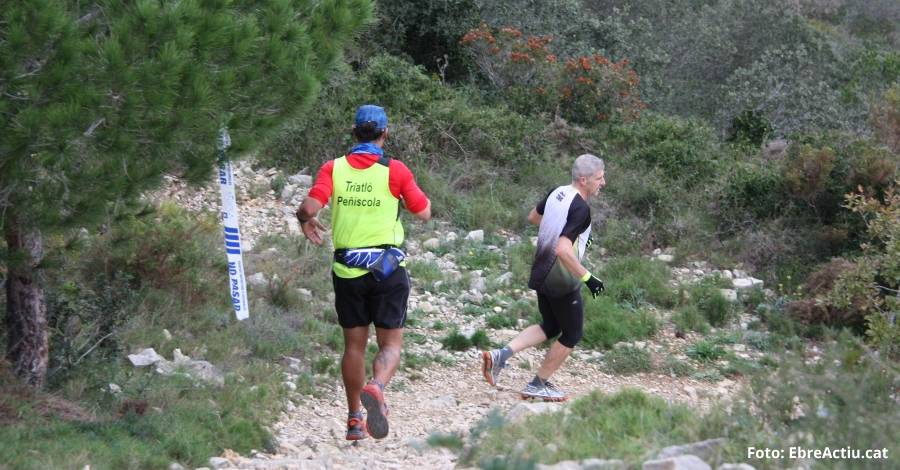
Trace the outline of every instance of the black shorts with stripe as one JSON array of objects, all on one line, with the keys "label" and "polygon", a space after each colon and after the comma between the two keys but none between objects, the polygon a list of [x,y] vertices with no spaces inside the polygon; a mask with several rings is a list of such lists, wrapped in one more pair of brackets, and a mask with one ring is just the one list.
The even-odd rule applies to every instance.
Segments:
[{"label": "black shorts with stripe", "polygon": [[341,278],[332,273],[332,277],[335,296],[335,306],[340,326],[344,328],[350,328],[374,324],[378,328],[392,329],[403,328],[405,324],[410,286],[409,276],[405,268],[401,267],[387,279],[380,282],[370,273],[354,278]]}]

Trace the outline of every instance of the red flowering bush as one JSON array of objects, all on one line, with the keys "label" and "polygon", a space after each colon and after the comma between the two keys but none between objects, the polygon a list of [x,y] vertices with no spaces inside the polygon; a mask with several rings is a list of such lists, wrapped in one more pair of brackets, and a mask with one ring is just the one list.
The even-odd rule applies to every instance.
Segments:
[{"label": "red flowering bush", "polygon": [[615,63],[600,55],[576,57],[562,61],[549,50],[552,36],[525,36],[518,29],[506,27],[495,30],[483,22],[479,27],[468,32],[459,42],[470,51],[484,79],[507,99],[513,107],[531,111],[535,109],[557,113],[569,120],[583,123],[632,121],[647,106],[639,98],[639,79],[626,58]]}]

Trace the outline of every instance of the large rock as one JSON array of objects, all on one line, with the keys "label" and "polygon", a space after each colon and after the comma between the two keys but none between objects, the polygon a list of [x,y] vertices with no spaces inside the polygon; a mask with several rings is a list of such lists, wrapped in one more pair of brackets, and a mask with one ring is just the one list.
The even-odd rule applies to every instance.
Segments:
[{"label": "large rock", "polygon": [[716,438],[688,444],[665,447],[657,454],[656,459],[666,459],[671,457],[675,457],[683,455],[693,455],[708,461],[713,460],[717,460],[722,448],[727,440],[723,438]]},{"label": "large rock", "polygon": [[293,184],[303,187],[311,187],[313,180],[312,176],[308,175],[300,174],[295,174],[297,175],[292,175],[288,177],[288,181]]},{"label": "large rock", "polygon": [[579,461],[570,460],[558,462],[552,465],[537,464],[536,470],[623,470],[627,467],[622,460],[607,460],[592,458]]},{"label": "large rock", "polygon": [[471,231],[466,235],[465,240],[479,243],[483,242],[484,238],[484,230],[475,230]]},{"label": "large rock", "polygon": [[247,277],[247,281],[251,286],[262,287],[268,285],[268,280],[265,274],[261,272],[257,272]]},{"label": "large rock", "polygon": [[738,298],[737,293],[737,291],[732,289],[719,289],[720,292],[724,298],[730,302],[737,302]]},{"label": "large rock", "polygon": [[224,386],[224,374],[209,362],[200,360],[193,360],[181,353],[180,349],[175,349],[173,361],[162,360],[156,363],[156,372],[162,375],[169,376],[179,373],[186,375],[186,376],[219,386]]},{"label": "large rock", "polygon": [[524,402],[516,405],[508,411],[506,417],[510,422],[515,423],[523,421],[529,417],[529,416],[560,411],[562,409],[562,405],[558,403],[546,402],[540,402],[532,403]]},{"label": "large rock", "polygon": [[435,238],[431,238],[425,241],[424,241],[422,245],[424,249],[430,250],[434,250],[440,247],[440,243],[439,239]]},{"label": "large rock", "polygon": [[501,275],[497,277],[496,281],[498,285],[506,286],[510,285],[512,280],[513,274],[512,272],[506,272]]},{"label": "large rock", "polygon": [[220,457],[211,457],[208,462],[211,468],[215,469],[222,468],[232,465],[228,459]]},{"label": "large rock", "polygon": [[642,470],[712,470],[709,465],[698,457],[693,455],[683,455],[666,459],[648,461],[643,463]]},{"label": "large rock", "polygon": [[136,354],[128,355],[128,358],[135,367],[142,367],[154,364],[165,359],[157,353],[153,348],[147,348]]},{"label": "large rock", "polygon": [[483,293],[486,289],[486,280],[482,277],[475,277],[473,276],[470,280],[470,291]]}]

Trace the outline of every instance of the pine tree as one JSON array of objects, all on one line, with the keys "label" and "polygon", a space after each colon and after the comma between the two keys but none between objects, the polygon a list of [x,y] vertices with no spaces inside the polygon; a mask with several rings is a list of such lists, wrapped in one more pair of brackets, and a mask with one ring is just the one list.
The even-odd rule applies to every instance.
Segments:
[{"label": "pine tree", "polygon": [[276,124],[302,110],[309,103],[350,37],[372,18],[372,0],[27,0],[5,3],[0,12],[0,224],[7,246],[2,258],[6,272],[8,358],[16,373],[32,386],[43,386],[48,362],[47,312],[41,279],[44,239],[72,228],[93,226],[112,205],[130,201],[159,183],[164,173],[178,173],[194,179],[208,177],[215,159],[215,140],[219,126],[228,126],[236,152],[249,149]]}]

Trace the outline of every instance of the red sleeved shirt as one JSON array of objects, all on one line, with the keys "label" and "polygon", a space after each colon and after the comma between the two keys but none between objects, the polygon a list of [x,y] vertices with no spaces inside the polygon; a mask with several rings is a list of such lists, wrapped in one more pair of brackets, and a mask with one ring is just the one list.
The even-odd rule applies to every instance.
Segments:
[{"label": "red sleeved shirt", "polygon": [[[424,192],[418,187],[411,171],[406,165],[392,158],[389,163],[389,187],[393,197],[402,198],[407,209],[412,213],[419,213],[428,206],[428,199]],[[330,160],[321,167],[309,192],[309,197],[313,198],[320,202],[323,206],[327,204],[333,193],[333,181],[332,177],[334,164],[334,160]],[[374,154],[360,153],[352,153],[347,156],[347,160],[351,167],[358,169],[366,169],[376,163],[380,157]]]}]

